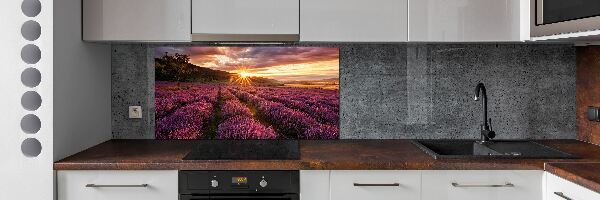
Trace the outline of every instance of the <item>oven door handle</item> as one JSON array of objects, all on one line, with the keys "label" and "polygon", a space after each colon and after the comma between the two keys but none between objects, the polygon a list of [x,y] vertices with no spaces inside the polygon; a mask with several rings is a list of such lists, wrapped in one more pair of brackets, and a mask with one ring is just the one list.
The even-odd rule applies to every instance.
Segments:
[{"label": "oven door handle", "polygon": [[202,196],[188,195],[180,195],[180,200],[202,200],[213,199],[218,200],[223,199],[221,200],[236,199],[246,199],[250,200],[255,199],[279,199],[294,200],[298,200],[298,195],[294,194],[274,195],[263,195],[249,194],[245,195],[243,194],[239,194],[237,195],[206,195]]}]

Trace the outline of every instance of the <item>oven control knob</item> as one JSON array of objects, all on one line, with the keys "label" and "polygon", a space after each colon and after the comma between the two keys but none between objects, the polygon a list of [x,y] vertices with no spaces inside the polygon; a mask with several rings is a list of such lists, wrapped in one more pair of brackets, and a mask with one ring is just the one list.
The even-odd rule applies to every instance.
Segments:
[{"label": "oven control knob", "polygon": [[263,179],[259,182],[259,185],[264,188],[265,187],[268,185],[267,181]]},{"label": "oven control knob", "polygon": [[215,188],[219,186],[219,185],[218,181],[213,179],[214,180],[211,180],[210,184],[211,182],[211,187]]}]

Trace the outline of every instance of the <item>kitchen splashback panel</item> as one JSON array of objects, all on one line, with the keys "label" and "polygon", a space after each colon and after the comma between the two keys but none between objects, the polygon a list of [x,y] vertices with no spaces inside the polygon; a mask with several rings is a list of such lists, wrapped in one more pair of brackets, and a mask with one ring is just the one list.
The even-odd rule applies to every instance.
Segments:
[{"label": "kitchen splashback panel", "polygon": [[[576,77],[575,48],[569,45],[513,44],[325,44],[300,46],[315,46],[338,47],[340,51],[340,116],[339,133],[341,139],[372,139],[417,138],[432,139],[447,138],[475,139],[479,137],[479,126],[481,119],[481,104],[472,100],[475,84],[483,81],[488,89],[490,118],[500,139],[549,138],[575,138],[575,83]],[[121,139],[154,138],[154,49],[164,45],[134,44],[113,45],[112,59],[113,115],[113,138]],[[143,119],[128,119],[127,108],[131,105],[142,105]],[[191,45],[166,45],[180,48]]]},{"label": "kitchen splashback panel", "polygon": [[157,139],[199,139],[244,140],[339,139],[339,49],[331,47],[263,46],[207,46],[173,47],[155,47],[154,61],[155,77],[155,135]]}]

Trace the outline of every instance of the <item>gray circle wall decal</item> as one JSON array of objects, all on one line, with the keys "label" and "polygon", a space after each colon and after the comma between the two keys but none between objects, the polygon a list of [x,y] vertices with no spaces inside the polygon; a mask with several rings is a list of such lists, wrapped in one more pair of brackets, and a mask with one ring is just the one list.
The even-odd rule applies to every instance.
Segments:
[{"label": "gray circle wall decal", "polygon": [[38,0],[24,0],[21,5],[21,9],[24,15],[25,15],[29,17],[34,17],[38,15],[41,11],[41,2]]},{"label": "gray circle wall decal", "polygon": [[21,29],[21,33],[23,37],[27,40],[32,41],[36,40],[40,37],[41,33],[41,27],[39,23],[35,21],[31,20],[29,20],[22,25]]},{"label": "gray circle wall decal", "polygon": [[42,148],[41,144],[37,139],[33,138],[28,138],[24,140],[21,145],[21,150],[23,154],[27,157],[37,157],[41,152]]},{"label": "gray circle wall decal", "polygon": [[28,44],[24,46],[21,51],[21,57],[24,62],[28,64],[34,64],[38,62],[41,58],[41,52],[38,46],[32,44]]},{"label": "gray circle wall decal", "polygon": [[23,117],[20,124],[23,131],[28,134],[33,134],[37,133],[40,129],[41,127],[41,123],[40,119],[36,115],[30,114],[28,114]]},{"label": "gray circle wall decal", "polygon": [[24,93],[21,99],[21,103],[23,107],[24,108],[29,111],[33,111],[38,109],[41,105],[42,101],[41,97],[37,92],[33,91],[28,91]]},{"label": "gray circle wall decal", "polygon": [[23,84],[24,85],[31,88],[35,87],[39,85],[41,81],[41,74],[39,70],[34,68],[28,68],[24,70],[21,75],[21,81]]}]

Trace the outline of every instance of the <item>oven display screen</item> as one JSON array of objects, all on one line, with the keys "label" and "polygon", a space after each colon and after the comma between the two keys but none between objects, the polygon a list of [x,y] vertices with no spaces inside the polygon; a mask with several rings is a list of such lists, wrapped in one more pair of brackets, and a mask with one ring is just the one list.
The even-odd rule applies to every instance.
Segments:
[{"label": "oven display screen", "polygon": [[232,184],[237,185],[246,185],[248,181],[247,177],[232,177]]}]

